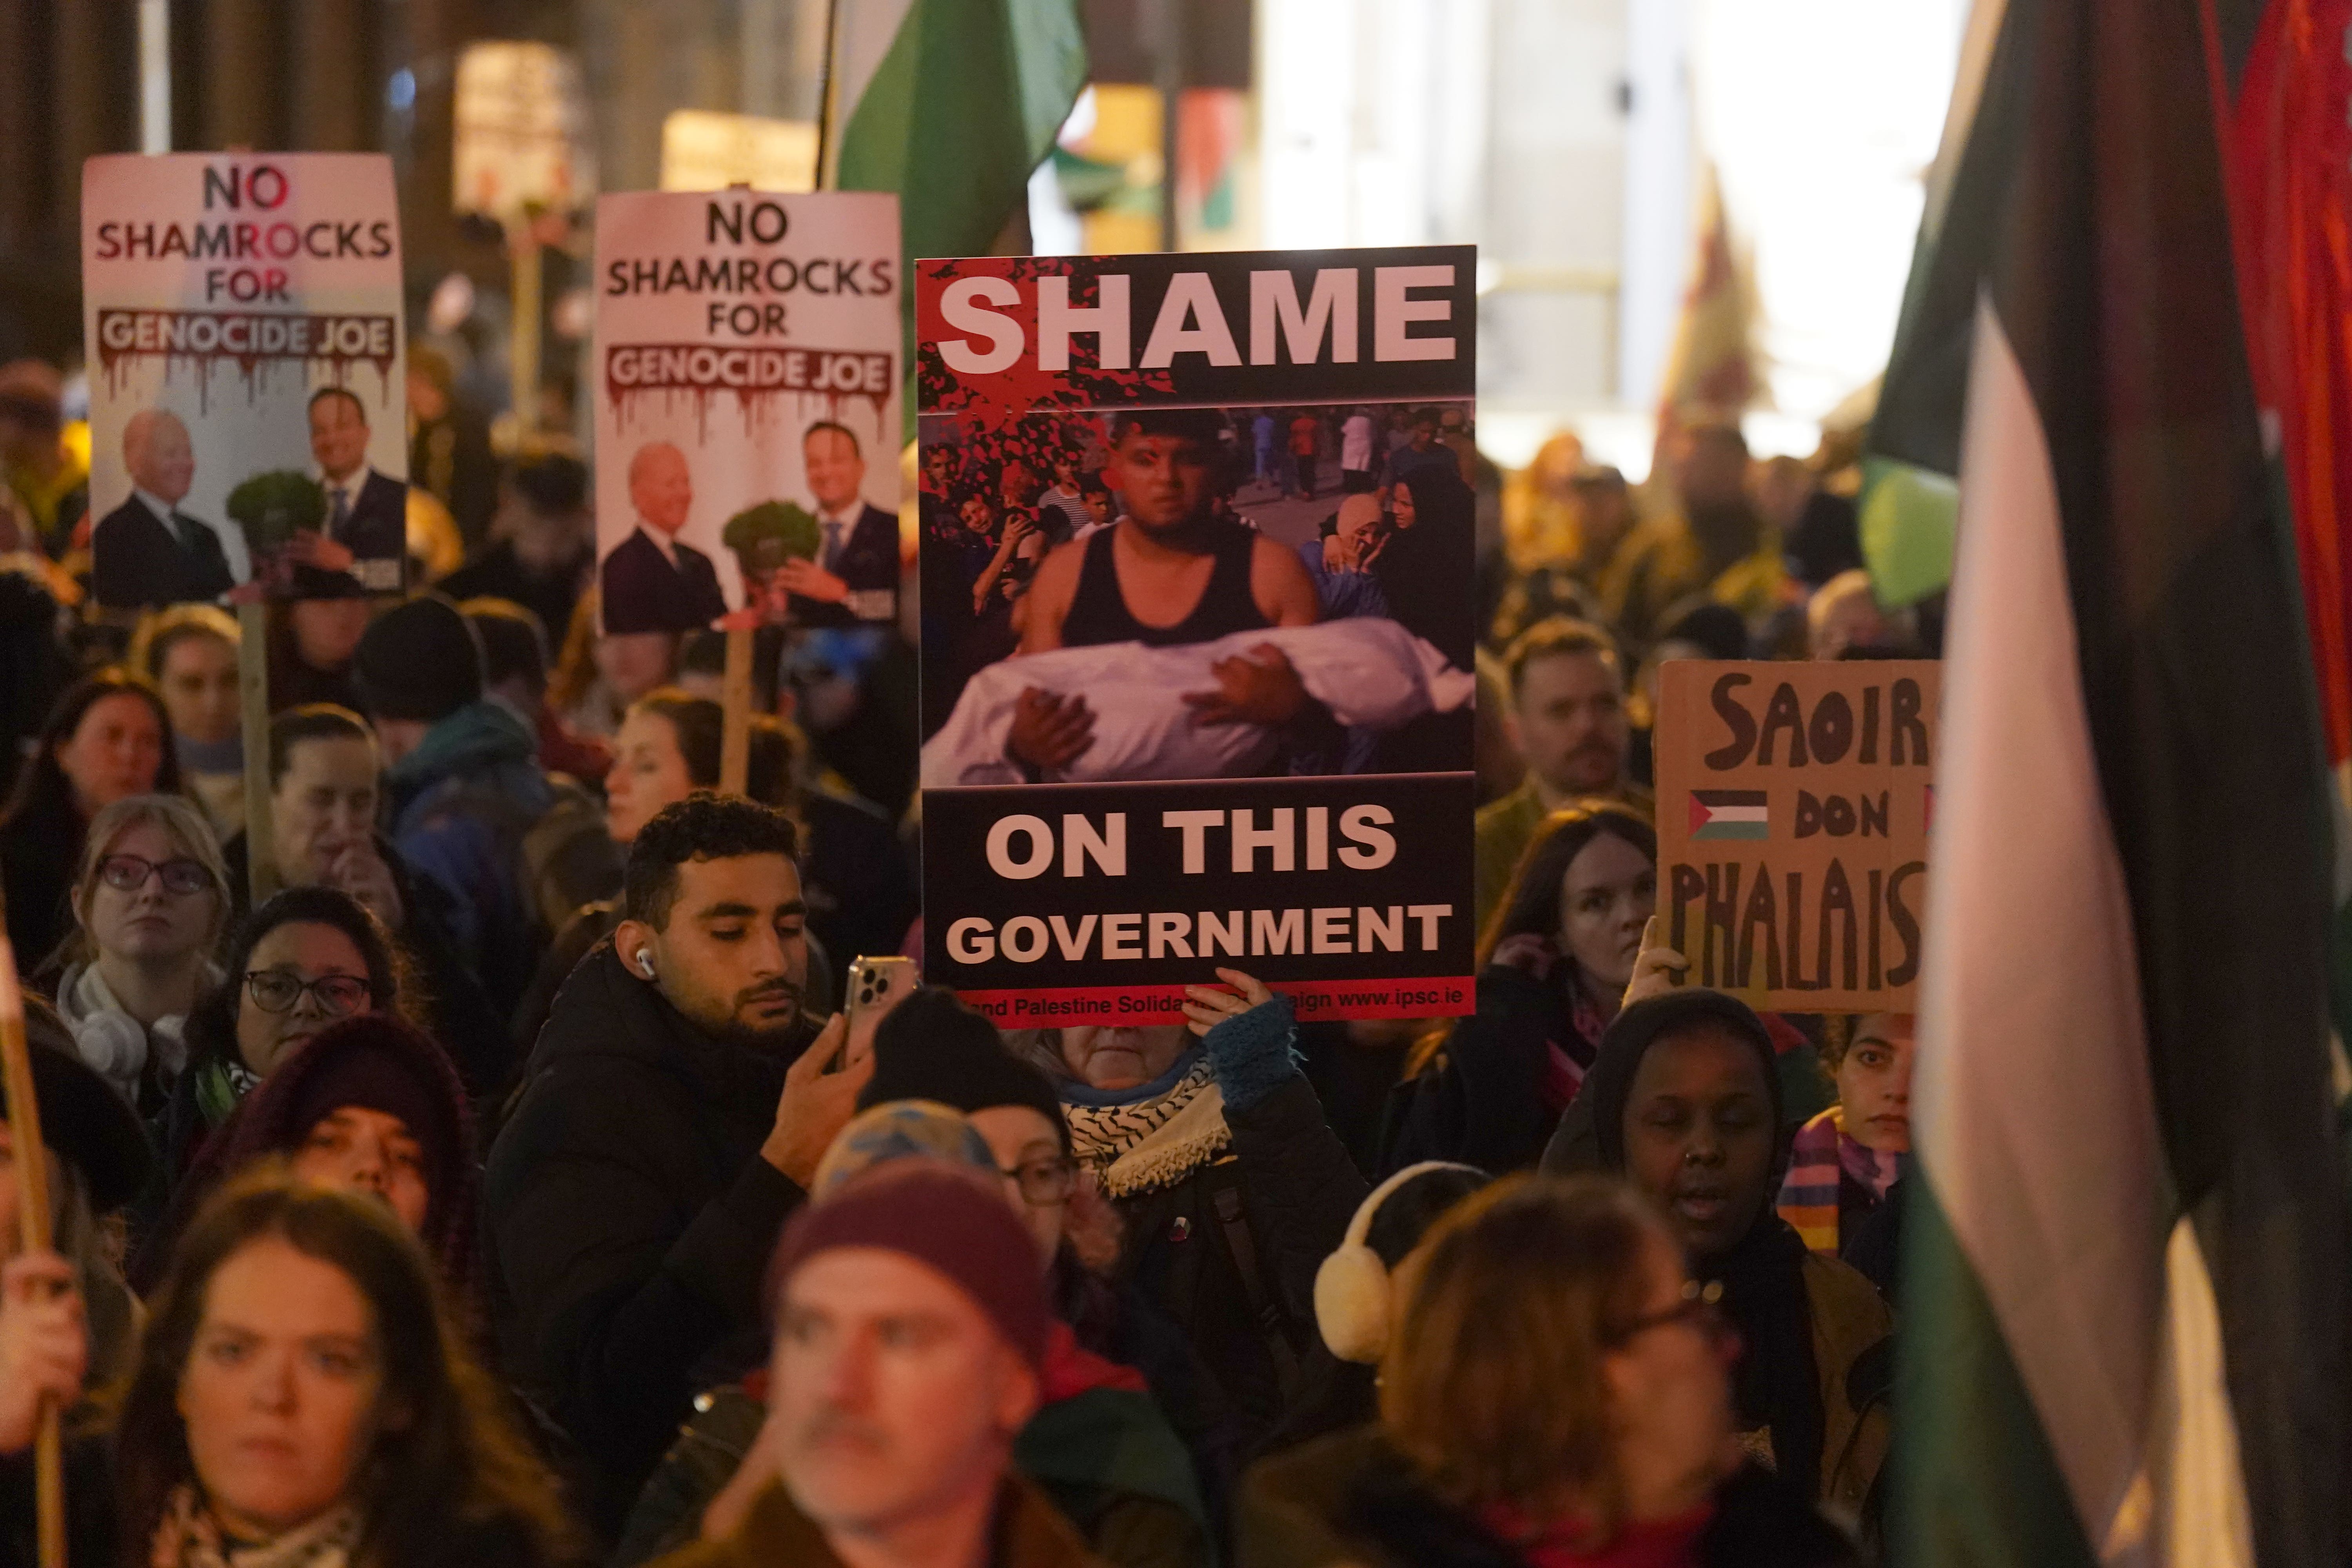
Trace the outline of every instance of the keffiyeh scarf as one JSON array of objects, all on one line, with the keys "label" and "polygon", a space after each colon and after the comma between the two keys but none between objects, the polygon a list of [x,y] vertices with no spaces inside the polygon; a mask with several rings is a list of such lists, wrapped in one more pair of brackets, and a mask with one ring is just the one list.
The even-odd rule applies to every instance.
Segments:
[{"label": "keffiyeh scarf", "polygon": [[184,1483],[173,1491],[151,1542],[149,1568],[348,1568],[361,1533],[358,1511],[348,1506],[338,1508],[268,1542],[249,1545],[233,1543],[194,1486]]},{"label": "keffiyeh scarf", "polygon": [[1098,1172],[1104,1192],[1115,1199],[1172,1184],[1208,1162],[1231,1142],[1223,1113],[1223,1100],[1204,1054],[1195,1049],[1156,1081],[1117,1096],[1066,1088],[1064,1108],[1076,1158]]}]

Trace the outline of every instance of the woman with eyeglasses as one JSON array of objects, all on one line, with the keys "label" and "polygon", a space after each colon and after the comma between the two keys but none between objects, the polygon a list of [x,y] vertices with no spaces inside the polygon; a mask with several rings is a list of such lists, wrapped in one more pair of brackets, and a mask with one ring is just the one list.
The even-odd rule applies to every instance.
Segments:
[{"label": "woman with eyeglasses", "polygon": [[227,877],[222,858],[196,805],[180,797],[147,795],[129,797],[102,809],[92,822],[70,900],[78,929],[62,952],[67,963],[55,987],[56,1002],[83,1059],[147,1121],[157,1123],[186,1060],[185,1023],[200,997],[220,982],[220,972],[213,961],[228,910]]},{"label": "woman with eyeglasses", "polygon": [[[294,1048],[340,1018],[399,1009],[405,964],[379,919],[347,893],[322,885],[281,890],[247,916],[230,942],[223,980],[199,1002],[186,1026],[187,1063],[165,1109],[161,1142],[167,1179],[185,1181],[209,1141],[241,1102]],[[152,1236],[131,1258],[132,1283],[144,1287],[159,1276],[166,1260]]]},{"label": "woman with eyeglasses", "polygon": [[1399,1271],[1395,1327],[1381,1362],[1379,1421],[1281,1455],[1252,1470],[1235,1526],[1242,1568],[1839,1568],[1855,1560],[1843,1536],[1811,1510],[1805,1497],[1742,1452],[1727,1364],[1736,1344],[1716,1304],[1718,1292],[1686,1268],[1679,1238],[1649,1204],[1618,1182],[1589,1176],[1562,1181],[1518,1174],[1469,1196],[1441,1218]]}]

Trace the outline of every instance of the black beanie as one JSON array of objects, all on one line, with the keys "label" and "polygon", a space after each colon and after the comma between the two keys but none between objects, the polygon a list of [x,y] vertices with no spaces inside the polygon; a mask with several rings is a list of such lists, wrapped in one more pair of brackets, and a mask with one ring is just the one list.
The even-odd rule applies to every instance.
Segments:
[{"label": "black beanie", "polygon": [[1010,1054],[992,1023],[962,1005],[950,990],[925,986],[892,1009],[877,1030],[873,1050],[876,1071],[857,1100],[860,1110],[899,1100],[929,1100],[968,1112],[1001,1106],[1024,1106],[1038,1111],[1055,1125],[1066,1151],[1070,1147],[1069,1131],[1052,1084],[1042,1071]]},{"label": "black beanie", "polygon": [[444,595],[426,594],[402,604],[376,618],[366,630],[356,651],[352,672],[363,707],[373,718],[435,722],[482,698],[484,658],[478,637],[457,605]]}]

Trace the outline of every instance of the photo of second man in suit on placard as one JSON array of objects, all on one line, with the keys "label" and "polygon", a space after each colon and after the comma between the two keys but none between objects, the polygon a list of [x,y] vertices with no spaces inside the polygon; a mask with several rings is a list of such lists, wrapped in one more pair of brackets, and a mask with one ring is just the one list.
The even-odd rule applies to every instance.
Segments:
[{"label": "photo of second man in suit on placard", "polygon": [[896,619],[900,565],[898,517],[866,501],[862,493],[866,468],[858,439],[845,426],[830,420],[811,425],[803,437],[804,471],[821,531],[822,545],[814,561],[789,560],[779,573],[782,584],[789,593],[789,615],[794,623],[810,626]]},{"label": "photo of second man in suit on placard", "polygon": [[328,509],[322,531],[299,531],[283,552],[292,568],[290,596],[299,598],[340,597],[366,593],[394,593],[401,588],[406,545],[406,485],[376,470],[366,459],[372,432],[363,402],[343,387],[329,386],[311,394],[307,412],[314,475],[326,492]]}]

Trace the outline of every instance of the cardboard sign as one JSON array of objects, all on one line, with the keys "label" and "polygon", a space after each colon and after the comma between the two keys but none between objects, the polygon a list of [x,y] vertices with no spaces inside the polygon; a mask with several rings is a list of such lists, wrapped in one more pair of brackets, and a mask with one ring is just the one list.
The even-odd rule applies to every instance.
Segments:
[{"label": "cardboard sign", "polygon": [[565,211],[584,205],[596,193],[593,130],[580,70],[571,54],[541,42],[500,40],[469,44],[458,58],[453,108],[453,190],[457,212],[483,214],[512,226],[534,209]]},{"label": "cardboard sign", "polygon": [[1182,989],[1237,967],[1291,994],[1309,1019],[1459,1015],[1473,1010],[1473,533],[1470,494],[1441,429],[1468,433],[1472,414],[1475,252],[1447,249],[919,261],[926,973],[1008,1026],[1181,1023]]},{"label": "cardboard sign", "polygon": [[1922,947],[1941,666],[1925,661],[1671,662],[1662,666],[1655,746],[1659,847],[1658,910],[1665,941],[1691,960],[1687,982],[1734,993],[1760,1009],[1808,1012],[1912,1011]]},{"label": "cardboard sign", "polygon": [[595,370],[598,542],[603,624],[608,634],[671,633],[767,621],[834,627],[895,619],[899,575],[899,241],[896,196],[871,193],[777,194],[730,191],[607,195],[597,204]]},{"label": "cardboard sign", "polygon": [[90,380],[94,593],[111,610],[226,596],[236,585],[257,582],[270,597],[320,597],[400,591],[404,566],[407,442],[402,279],[395,193],[390,159],[380,154],[108,155],[86,163],[82,195],[85,331]]}]

